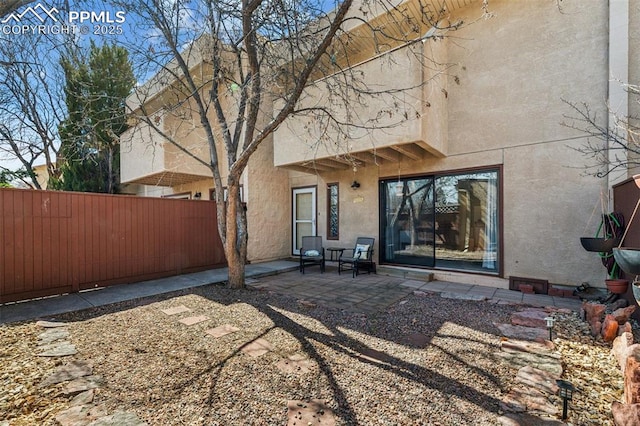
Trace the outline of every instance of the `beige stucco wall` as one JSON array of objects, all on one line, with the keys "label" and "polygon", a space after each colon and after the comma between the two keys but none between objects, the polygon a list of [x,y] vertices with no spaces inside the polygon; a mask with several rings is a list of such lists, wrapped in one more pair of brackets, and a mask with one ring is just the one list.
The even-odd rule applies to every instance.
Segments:
[{"label": "beige stucco wall", "polygon": [[[585,230],[595,203],[599,202],[601,189],[608,182],[584,175],[585,159],[576,151],[585,141],[574,131],[560,124],[570,109],[562,100],[590,103],[595,111],[605,114],[608,77],[607,50],[608,12],[606,2],[569,0],[562,2],[560,12],[556,2],[514,2],[496,0],[489,3],[494,18],[476,22],[455,34],[455,40],[436,46],[438,56],[457,65],[448,72],[448,81],[436,81],[424,90],[432,111],[426,111],[423,118],[432,133],[422,138],[440,138],[446,157],[359,168],[355,174],[351,171],[311,175],[291,172],[290,186],[318,185],[318,232],[326,238],[326,182],[340,182],[340,241],[327,241],[328,246],[351,246],[358,235],[375,236],[377,253],[379,216],[378,179],[385,177],[425,174],[489,166],[501,166],[503,173],[502,180],[504,277],[517,276],[546,279],[553,283],[576,285],[585,280],[596,286],[603,286],[604,270],[597,255],[583,250],[578,238],[595,231],[596,219],[592,219],[591,229]],[[445,274],[449,279],[503,286],[509,285],[505,279],[477,279],[465,274]],[[478,8],[473,5],[455,14],[469,22],[478,16]],[[349,186],[355,177],[362,184],[355,192]],[[428,41],[424,48],[433,48]]]}]

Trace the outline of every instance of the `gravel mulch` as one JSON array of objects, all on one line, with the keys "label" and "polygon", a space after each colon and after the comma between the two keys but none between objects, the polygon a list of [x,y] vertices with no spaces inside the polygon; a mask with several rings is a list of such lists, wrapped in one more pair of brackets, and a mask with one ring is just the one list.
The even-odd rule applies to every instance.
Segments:
[{"label": "gravel mulch", "polygon": [[[496,360],[501,337],[494,323],[506,323],[518,306],[445,299],[436,294],[409,297],[384,312],[369,316],[325,307],[302,304],[294,298],[261,291],[234,291],[212,285],[168,296],[144,299],[58,316],[58,320],[67,321],[72,341],[80,353],[74,357],[92,362],[95,374],[105,377],[105,385],[97,391],[96,402],[106,404],[108,411],[132,411],[150,425],[287,425],[287,400],[323,400],[332,411],[337,425],[495,425],[499,416],[499,400],[512,387],[516,370]],[[36,386],[63,360],[37,358],[33,354],[38,331],[32,322],[0,326],[0,419],[9,419],[9,425],[56,424],[52,417],[69,402],[53,387],[44,390]],[[294,354],[308,359],[309,372],[284,372],[277,365]],[[603,353],[593,342],[578,340],[567,350],[578,351],[581,363],[593,353],[600,359]],[[273,350],[255,358],[241,351],[242,346],[261,338],[273,345]],[[575,424],[607,424],[607,413],[596,410]],[[215,339],[205,331],[227,324],[240,330]],[[187,327],[178,320],[194,316],[205,316],[209,319]],[[180,306],[187,306],[191,311],[167,316],[161,310]],[[564,321],[574,321],[568,314]]]}]

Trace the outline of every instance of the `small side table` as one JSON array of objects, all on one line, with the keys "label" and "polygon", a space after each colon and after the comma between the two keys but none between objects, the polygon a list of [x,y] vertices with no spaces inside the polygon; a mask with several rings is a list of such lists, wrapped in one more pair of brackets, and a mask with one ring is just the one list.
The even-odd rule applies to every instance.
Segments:
[{"label": "small side table", "polygon": [[[334,247],[333,247],[325,249],[330,253],[330,261],[337,261],[342,254],[343,252],[346,248]],[[335,260],[334,258],[334,254],[337,254]]]}]

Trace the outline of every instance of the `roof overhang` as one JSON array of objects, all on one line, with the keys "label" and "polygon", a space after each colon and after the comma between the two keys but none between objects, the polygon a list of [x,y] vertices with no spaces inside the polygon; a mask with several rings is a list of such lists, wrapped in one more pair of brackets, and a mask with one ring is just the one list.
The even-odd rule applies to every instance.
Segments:
[{"label": "roof overhang", "polygon": [[168,171],[162,171],[130,180],[122,183],[131,184],[137,184],[153,186],[158,186],[173,187],[178,185],[187,184],[208,179],[212,179],[212,176],[208,176],[178,172]]},{"label": "roof overhang", "polygon": [[357,152],[353,152],[341,155],[312,159],[289,164],[282,164],[278,166],[282,168],[314,174],[348,170],[354,167],[359,167],[374,166],[424,160],[429,157],[436,158],[444,157],[441,153],[435,151],[426,143],[422,141],[386,146]]}]

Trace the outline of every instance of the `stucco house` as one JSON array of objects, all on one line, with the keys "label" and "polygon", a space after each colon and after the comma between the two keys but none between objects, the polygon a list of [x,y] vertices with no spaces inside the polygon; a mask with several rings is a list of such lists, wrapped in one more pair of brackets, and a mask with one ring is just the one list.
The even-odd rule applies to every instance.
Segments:
[{"label": "stucco house", "polygon": [[[249,236],[249,260],[255,262],[297,255],[302,235],[321,235],[327,247],[352,247],[358,235],[376,237],[375,260],[381,266],[432,270],[439,279],[507,287],[509,277],[529,277],[572,286],[584,281],[603,287],[604,271],[595,255],[582,250],[579,240],[603,192],[628,176],[620,173],[598,179],[583,172],[588,160],[577,151],[587,140],[577,131],[561,124],[572,111],[565,101],[589,104],[600,116],[607,117],[607,104],[618,111],[634,111],[620,82],[639,81],[640,4],[624,0],[554,0],[526,1],[490,0],[491,19],[481,18],[481,0],[427,1],[437,7],[445,3],[451,19],[475,23],[459,28],[454,38],[432,39],[376,53],[364,37],[355,51],[360,55],[352,67],[363,71],[367,84],[393,88],[397,83],[414,88],[404,94],[414,113],[400,125],[356,134],[343,146],[323,145],[302,117],[289,119],[254,154],[243,176],[243,198],[247,205]],[[213,187],[210,171],[139,125],[122,136],[121,181],[139,195],[211,198]],[[455,64],[445,72],[435,72],[407,51],[414,48],[440,63]],[[188,128],[181,138],[193,148],[201,144],[203,157],[207,150],[196,129]],[[325,93],[313,87],[302,102],[325,103]],[[160,114],[157,121],[166,129],[186,127]],[[378,105],[355,105],[357,116],[364,117]],[[128,101],[134,111],[139,106],[134,95]],[[366,19],[385,19],[382,13]]]}]

